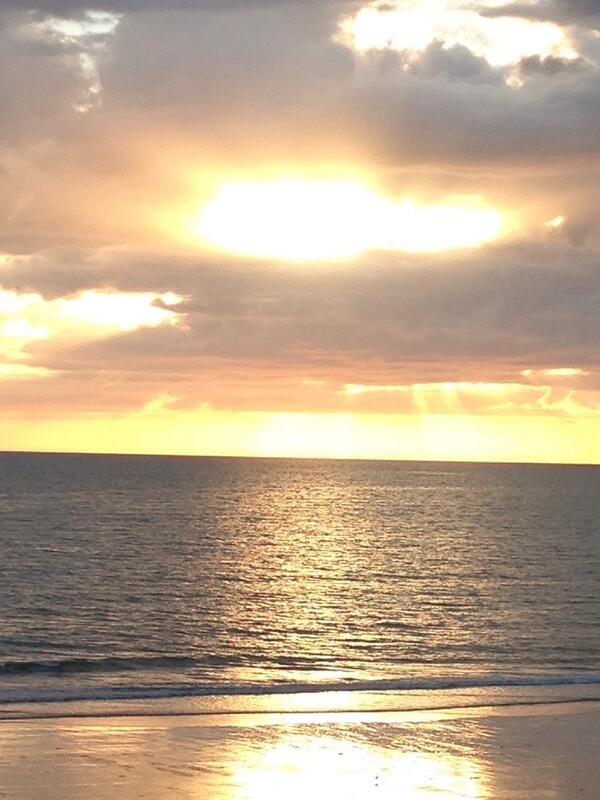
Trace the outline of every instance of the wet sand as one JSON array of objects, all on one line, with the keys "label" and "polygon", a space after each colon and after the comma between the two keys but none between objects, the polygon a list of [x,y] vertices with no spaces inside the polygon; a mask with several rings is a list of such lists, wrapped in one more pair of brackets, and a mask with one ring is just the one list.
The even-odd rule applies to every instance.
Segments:
[{"label": "wet sand", "polygon": [[600,783],[600,702],[587,702],[428,712],[328,713],[112,717],[0,721],[0,799],[5,800],[150,800],[314,800],[336,798],[347,800],[406,800],[484,798],[506,800],[597,800]]}]

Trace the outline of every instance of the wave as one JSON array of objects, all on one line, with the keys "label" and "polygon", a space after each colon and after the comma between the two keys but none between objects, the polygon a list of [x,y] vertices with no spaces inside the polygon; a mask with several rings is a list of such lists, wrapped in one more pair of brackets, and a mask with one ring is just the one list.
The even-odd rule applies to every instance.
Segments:
[{"label": "wave", "polygon": [[[529,677],[509,676],[497,676],[477,678],[467,677],[354,680],[331,682],[297,682],[226,684],[194,683],[95,686],[59,689],[55,687],[35,689],[14,688],[6,692],[0,692],[0,706],[40,703],[56,703],[90,701],[150,700],[203,697],[266,697],[270,695],[329,693],[344,692],[387,693],[434,692],[486,689],[493,690],[562,687],[600,687],[600,674],[579,674]],[[147,659],[152,662],[173,660],[172,656],[162,659]],[[107,662],[119,659],[103,659]]]},{"label": "wave", "polygon": [[[207,653],[198,658],[180,655],[132,656],[113,656],[93,658],[75,657],[60,659],[47,658],[39,660],[10,660],[0,663],[0,680],[3,675],[67,674],[84,673],[103,673],[157,670],[170,670],[211,667],[245,667],[252,666],[252,658],[242,655]],[[316,665],[314,660],[280,655],[269,658],[263,658],[261,663],[266,666],[285,667],[295,666],[299,668]]]},{"label": "wave", "polygon": [[171,669],[196,666],[196,660],[190,657],[182,656],[152,656],[118,657],[113,656],[94,659],[83,658],[51,659],[35,661],[23,660],[12,660],[0,664],[0,675],[54,674],[56,675],[78,673],[105,673],[126,671]]}]

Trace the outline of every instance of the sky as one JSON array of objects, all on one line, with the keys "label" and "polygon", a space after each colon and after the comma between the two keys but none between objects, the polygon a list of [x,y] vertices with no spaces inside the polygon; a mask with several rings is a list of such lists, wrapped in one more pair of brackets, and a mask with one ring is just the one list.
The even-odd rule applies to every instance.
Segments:
[{"label": "sky", "polygon": [[96,0],[0,0],[0,449],[15,450],[600,463],[600,0],[384,0],[173,0]]}]

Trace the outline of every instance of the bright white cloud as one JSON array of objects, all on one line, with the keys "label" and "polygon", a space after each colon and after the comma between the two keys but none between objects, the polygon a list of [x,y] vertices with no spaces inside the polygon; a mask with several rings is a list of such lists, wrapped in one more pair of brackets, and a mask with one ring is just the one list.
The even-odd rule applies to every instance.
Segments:
[{"label": "bright white cloud", "polygon": [[492,66],[501,67],[517,64],[521,58],[530,56],[572,58],[578,57],[564,30],[553,23],[507,16],[491,17],[482,16],[479,11],[499,4],[489,1],[476,3],[465,0],[398,0],[381,8],[378,3],[372,3],[361,10],[354,16],[344,19],[340,28],[339,39],[360,51],[391,48],[401,51],[421,52],[434,41],[442,41],[446,47],[462,45],[478,56],[484,57]]},{"label": "bright white cloud", "polygon": [[183,298],[173,293],[139,292],[121,292],[106,290],[87,290],[71,296],[48,300],[38,293],[22,293],[0,289],[0,374],[0,378],[40,375],[39,369],[18,363],[30,357],[27,348],[37,341],[58,338],[80,341],[100,338],[116,333],[127,332],[146,327],[152,328],[165,324],[173,325],[181,323],[181,316],[173,307],[179,304]]}]

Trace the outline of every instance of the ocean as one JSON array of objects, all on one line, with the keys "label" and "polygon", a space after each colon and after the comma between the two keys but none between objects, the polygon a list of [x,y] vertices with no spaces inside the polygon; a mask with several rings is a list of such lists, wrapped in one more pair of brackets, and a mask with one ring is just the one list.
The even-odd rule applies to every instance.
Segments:
[{"label": "ocean", "polygon": [[0,455],[0,717],[87,713],[208,712],[264,709],[432,707],[600,697],[600,467],[4,453]]}]

